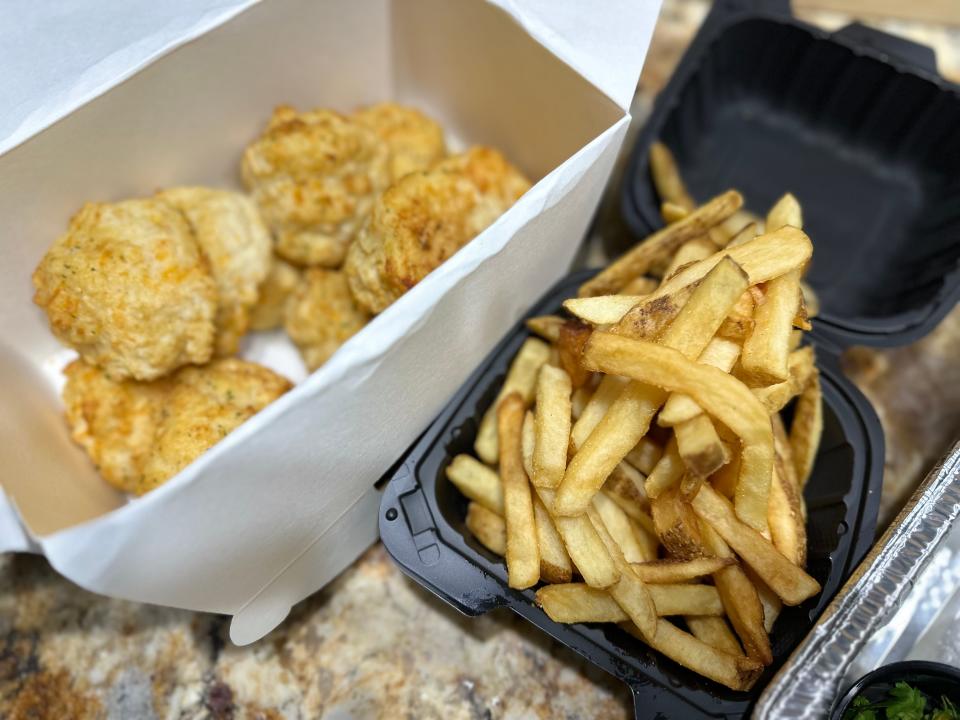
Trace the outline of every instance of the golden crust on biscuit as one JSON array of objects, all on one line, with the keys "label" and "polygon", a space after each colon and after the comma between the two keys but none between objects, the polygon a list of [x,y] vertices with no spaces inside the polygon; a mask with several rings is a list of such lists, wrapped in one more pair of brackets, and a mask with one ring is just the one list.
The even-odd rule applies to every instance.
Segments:
[{"label": "golden crust on biscuit", "polygon": [[359,305],[374,314],[382,311],[498,218],[530,187],[526,178],[497,151],[489,148],[475,147],[462,154],[450,157],[424,172],[411,173],[394,185],[378,199],[369,219],[350,248],[344,268],[352,292]]},{"label": "golden crust on biscuit", "polygon": [[313,371],[324,363],[344,342],[361,329],[370,320],[370,315],[359,307],[354,300],[343,272],[314,268],[307,270],[286,308],[285,328],[290,337],[298,347],[309,370]]},{"label": "golden crust on biscuit", "polygon": [[76,349],[84,360],[102,368],[114,379],[134,378],[151,381],[190,363],[204,363],[211,357],[214,340],[214,318],[217,308],[216,287],[185,217],[179,211],[154,197],[113,203],[88,203],[71,219],[67,232],[56,241],[34,271],[35,303],[46,311],[53,333],[65,344]]},{"label": "golden crust on biscuit", "polygon": [[276,109],[264,133],[245,150],[242,163],[242,174],[245,185],[250,190],[275,238],[277,253],[296,265],[336,267],[342,263],[347,246],[368,214],[375,198],[389,183],[388,149],[372,130],[333,111],[317,110],[301,113],[282,105]]},{"label": "golden crust on biscuit", "polygon": [[259,289],[259,297],[251,312],[250,323],[250,330],[269,330],[279,327],[283,324],[285,310],[289,297],[300,281],[301,273],[299,269],[279,258],[274,257],[269,271]]},{"label": "golden crust on biscuit", "polygon": [[389,149],[391,178],[395,182],[411,172],[426,170],[446,154],[443,131],[439,124],[418,110],[389,102],[384,102],[360,109],[352,116],[357,122],[373,130]]},{"label": "golden crust on biscuit", "polygon": [[180,187],[164,191],[157,196],[179,209],[187,218],[217,286],[219,300],[215,321],[217,332],[215,347],[215,356],[230,356],[237,352],[241,339],[249,327],[251,310],[258,298],[260,286],[270,270],[272,259],[272,243],[269,232],[259,215],[256,205],[249,197],[236,192],[200,187]]}]

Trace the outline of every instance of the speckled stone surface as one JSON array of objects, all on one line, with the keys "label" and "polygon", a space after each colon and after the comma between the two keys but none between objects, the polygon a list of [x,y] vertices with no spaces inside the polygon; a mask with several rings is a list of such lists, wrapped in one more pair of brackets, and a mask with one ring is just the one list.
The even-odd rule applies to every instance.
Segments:
[{"label": "speckled stone surface", "polygon": [[[330,586],[301,603],[279,629],[251,647],[235,648],[227,642],[227,618],[113,600],[87,593],[59,577],[43,559],[31,556],[0,556],[0,718],[12,720],[91,718],[154,720],[214,718],[235,720],[410,718],[457,720],[508,718],[631,718],[632,701],[627,688],[504,610],[476,619],[464,618],[396,571],[381,545],[376,545]],[[912,347],[881,352],[856,351],[848,359],[848,368],[878,407],[888,438],[884,509],[893,510],[960,428],[960,386],[955,359],[960,353],[960,310],[933,335]],[[704,0],[665,0],[634,108],[639,124],[707,11]],[[872,23],[936,47],[943,74],[960,80],[960,32],[917,23],[884,21]],[[850,20],[835,13],[806,12],[804,18],[832,29]],[[614,197],[605,203],[611,222],[602,224],[601,232],[616,232]],[[587,256],[599,260],[597,249]]]}]

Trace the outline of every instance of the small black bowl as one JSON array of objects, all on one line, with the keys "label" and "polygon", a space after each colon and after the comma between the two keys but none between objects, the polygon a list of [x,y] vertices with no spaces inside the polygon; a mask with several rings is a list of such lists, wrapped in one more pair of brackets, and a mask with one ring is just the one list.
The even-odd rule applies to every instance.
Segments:
[{"label": "small black bowl", "polygon": [[830,720],[841,720],[855,698],[862,694],[872,701],[883,700],[887,695],[887,691],[898,682],[903,681],[924,693],[930,702],[937,705],[941,696],[945,696],[960,708],[960,668],[936,662],[924,661],[903,661],[880,667],[866,674],[851,686],[835,705],[830,716]]}]

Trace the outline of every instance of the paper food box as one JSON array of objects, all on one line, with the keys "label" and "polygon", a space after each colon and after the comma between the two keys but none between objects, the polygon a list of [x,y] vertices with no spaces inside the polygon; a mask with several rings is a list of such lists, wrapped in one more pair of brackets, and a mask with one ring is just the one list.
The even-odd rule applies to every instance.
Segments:
[{"label": "paper food box", "polygon": [[[376,539],[378,492],[373,485],[423,430],[521,312],[566,271],[591,219],[630,120],[627,111],[660,3],[610,3],[600,12],[576,2],[487,3],[480,0],[272,0],[257,4],[218,5],[164,46],[130,44],[107,80],[95,86],[53,98],[0,142],[0,211],[4,263],[0,263],[0,468],[0,550],[42,552],[60,573],[87,589],[120,598],[234,615],[230,636],[238,643],[253,642],[281,622],[292,605],[329,581]],[[69,439],[60,393],[63,366],[76,356],[53,338],[44,313],[32,304],[31,272],[83,202],[145,196],[162,187],[197,184],[238,189],[241,149],[260,133],[274,106],[352,108],[388,99],[417,106],[443,123],[451,148],[481,143],[498,148],[536,183],[508,212],[346,343],[325,365],[309,376],[282,332],[250,338],[242,354],[288,375],[298,386],[223,439],[164,486],[138,499],[129,499],[102,481],[84,452]]]}]

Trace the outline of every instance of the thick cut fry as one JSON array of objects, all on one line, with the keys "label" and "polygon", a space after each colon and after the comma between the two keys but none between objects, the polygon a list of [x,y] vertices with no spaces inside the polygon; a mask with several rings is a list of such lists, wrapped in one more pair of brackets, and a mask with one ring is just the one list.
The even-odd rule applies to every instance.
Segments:
[{"label": "thick cut fry", "polygon": [[654,185],[661,200],[675,204],[689,212],[695,207],[695,202],[689,194],[680,175],[674,156],[667,146],[659,142],[655,142],[650,146],[649,155],[650,172]]},{"label": "thick cut fry", "polygon": [[560,367],[569,375],[573,388],[578,388],[584,385],[591,377],[591,373],[584,368],[581,361],[583,348],[592,332],[592,327],[575,320],[568,320],[561,329],[556,346],[559,355]]},{"label": "thick cut fry", "polygon": [[552,488],[556,487],[562,479],[566,467],[567,453],[571,429],[571,380],[565,371],[545,364],[540,371],[536,393],[535,438],[532,481],[535,485]]},{"label": "thick cut fry", "polygon": [[781,418],[776,414],[772,419],[776,460],[775,472],[771,489],[768,519],[773,544],[782,554],[799,567],[804,568],[806,564],[807,536],[801,501],[800,487],[795,472],[790,445]]},{"label": "thick cut fry", "polygon": [[634,305],[617,323],[615,332],[625,336],[646,339],[655,339],[660,337],[668,326],[677,316],[692,296],[700,281],[697,281],[679,289],[670,295],[662,297],[655,302],[646,302],[647,298],[652,297],[655,293],[647,295]]},{"label": "thick cut fry", "polygon": [[661,202],[661,216],[666,224],[670,224],[682,219],[688,215],[689,213],[688,209],[670,201]]},{"label": "thick cut fry", "polygon": [[[627,385],[602,419],[571,460],[558,491],[556,513],[573,516],[580,513],[616,466],[646,433],[654,415],[667,396],[661,388],[641,382],[634,382]],[[695,290],[688,303],[666,330],[661,341],[673,353],[688,357],[697,357],[710,341],[731,306],[746,288],[746,277],[732,261],[725,261],[718,264]],[[633,341],[603,333],[611,338],[629,343]],[[594,365],[587,361],[584,355],[585,365],[592,370]],[[592,348],[595,332],[587,346]]]},{"label": "thick cut fry", "polygon": [[[644,556],[648,558],[648,561],[655,561],[658,556],[660,543],[658,538],[655,533],[655,528],[651,516],[644,511],[640,511],[636,516],[631,515],[629,511],[624,508],[629,517],[629,521],[634,533],[644,550]],[[612,498],[616,502],[616,498]]]},{"label": "thick cut fry", "polygon": [[648,437],[643,437],[627,455],[625,459],[631,465],[645,475],[650,473],[663,454],[663,448],[655,441]]},{"label": "thick cut fry", "polygon": [[618,581],[607,589],[610,595],[627,614],[630,619],[646,637],[652,637],[656,630],[656,610],[651,596],[646,585],[633,573],[625,559],[618,543],[611,535],[598,511],[591,505],[587,510],[587,515],[614,561],[620,573]]},{"label": "thick cut fry", "polygon": [[572,565],[567,551],[551,517],[539,496],[534,495],[533,500],[539,550],[540,554],[540,575],[542,580],[549,583],[563,583],[570,582],[572,575]]},{"label": "thick cut fry", "polygon": [[738,640],[723,617],[701,616],[686,616],[684,619],[692,635],[702,642],[716,649],[734,656],[742,656],[743,652]]},{"label": "thick cut fry", "polygon": [[597,493],[592,500],[592,505],[602,520],[603,524],[610,536],[620,549],[626,563],[643,562],[655,559],[655,554],[651,557],[648,553],[648,547],[640,541],[634,532],[628,517],[622,508],[604,493]]},{"label": "thick cut fry", "polygon": [[652,584],[666,584],[685,583],[706,575],[710,575],[725,567],[735,564],[734,558],[703,557],[690,560],[660,560],[650,561],[633,565],[633,570],[644,582]]},{"label": "thick cut fry", "polygon": [[619,321],[618,332],[640,337],[638,329],[631,332],[629,316],[641,316],[656,307],[667,306],[675,310],[684,305],[689,286],[699,281],[725,257],[729,257],[739,265],[749,278],[750,286],[765,282],[803,266],[812,256],[812,245],[808,237],[800,230],[790,227],[784,227],[777,231],[756,237],[736,247],[728,247],[703,260],[690,264],[662,283],[657,290],[643,298]]},{"label": "thick cut fry", "polygon": [[[620,573],[605,545],[587,516],[566,517],[558,516],[551,512],[551,516],[573,563],[586,583],[593,587],[604,588],[616,583]],[[534,488],[548,511],[554,504],[554,491],[546,488]]]},{"label": "thick cut fry", "polygon": [[471,456],[464,454],[456,455],[446,469],[446,476],[460,491],[463,495],[502,517],[504,512],[502,484],[496,471],[481,463]]},{"label": "thick cut fry", "polygon": [[[714,582],[725,608],[726,614],[738,635],[748,656],[766,665],[772,663],[772,653],[768,636],[764,628],[764,612],[756,589],[740,565],[732,565],[716,572],[713,576]],[[704,551],[716,557],[734,559],[733,552],[708,523],[700,522],[700,530]]]},{"label": "thick cut fry", "polygon": [[807,387],[800,395],[795,407],[793,420],[791,425],[789,440],[792,452],[793,462],[800,489],[804,486],[812,473],[823,430],[822,392],[818,375],[814,373]]},{"label": "thick cut fry", "polygon": [[732,507],[706,483],[691,503],[695,513],[709,524],[781,599],[786,605],[797,605],[821,591],[819,583],[781,554],[776,548],[754,529],[737,519]]},{"label": "thick cut fry", "polygon": [[777,413],[785,407],[791,399],[801,393],[816,375],[814,350],[810,345],[791,352],[788,361],[789,376],[787,381],[759,388],[752,388],[753,393],[770,414]]},{"label": "thick cut fry", "polygon": [[801,207],[795,196],[790,193],[787,193],[781,197],[769,211],[766,218],[766,228],[768,232],[780,229],[781,227],[790,226],[800,229],[803,227]]},{"label": "thick cut fry", "polygon": [[779,597],[751,570],[748,567],[745,571],[750,581],[756,589],[763,610],[765,631],[769,634],[772,630],[776,620],[779,616],[782,609],[782,603]]},{"label": "thick cut fry", "polygon": [[658,622],[655,637],[650,640],[635,628],[629,625],[622,626],[654,649],[686,668],[736,691],[745,691],[750,689],[762,673],[763,665],[752,658],[732,655],[716,649],[681,630],[667,620],[661,618]]},{"label": "thick cut fry", "polygon": [[701,584],[652,584],[647,586],[655,607],[658,616],[684,615],[707,616],[721,616],[725,613],[718,591],[713,586]]},{"label": "thick cut fry", "polygon": [[465,523],[467,528],[478,541],[489,550],[499,556],[504,556],[506,552],[506,526],[502,517],[476,502],[471,502],[468,506],[467,514]]},{"label": "thick cut fry", "polygon": [[571,435],[571,448],[575,451],[583,444],[620,394],[628,382],[625,378],[621,378],[613,375],[604,375],[599,385],[590,400],[573,427]]},{"label": "thick cut fry", "polygon": [[701,479],[708,476],[723,466],[728,458],[726,450],[711,421],[706,415],[702,414],[678,424],[674,428],[678,451],[688,473]]},{"label": "thick cut fry", "polygon": [[610,475],[602,488],[609,494],[621,497],[636,505],[639,510],[649,510],[649,501],[645,489],[645,476],[628,463],[624,461],[619,464]]},{"label": "thick cut fry", "polygon": [[767,385],[788,380],[788,368],[789,342],[795,315],[799,306],[800,298],[799,282],[800,272],[799,267],[766,283],[765,301],[754,312],[754,330],[744,343],[740,361],[743,370],[755,385]]},{"label": "thick cut fry", "polygon": [[730,240],[725,247],[729,249],[733,248],[748,242],[758,236],[759,232],[759,225],[755,222],[750,222],[742,227]]},{"label": "thick cut fry", "polygon": [[641,275],[628,282],[621,290],[620,294],[636,296],[644,296],[654,291],[658,287],[659,283],[656,279],[645,275]]},{"label": "thick cut fry", "polygon": [[672,558],[679,560],[691,560],[703,556],[702,543],[696,516],[688,502],[681,498],[678,489],[672,489],[651,501],[651,513],[657,535]]},{"label": "thick cut fry", "polygon": [[532,477],[533,473],[533,457],[536,440],[535,433],[535,416],[533,412],[528,410],[525,414],[521,434],[521,448],[524,470],[528,478]]},{"label": "thick cut fry", "polygon": [[522,462],[521,433],[526,403],[518,392],[511,392],[500,402],[497,415],[498,435],[500,446],[500,474],[503,487],[505,518],[507,534],[506,560],[508,572],[508,583],[511,588],[524,589],[537,583],[539,579],[540,561],[537,533],[530,487]]},{"label": "thick cut fry", "polygon": [[537,590],[535,601],[554,622],[567,624],[593,622],[601,623],[612,622],[617,623],[626,621],[628,616],[607,591],[591,587],[582,583],[565,583],[545,586]]},{"label": "thick cut fry", "polygon": [[680,247],[664,270],[663,277],[667,280],[682,267],[690,263],[699,261],[711,256],[718,250],[718,246],[710,240],[704,237],[692,239]]},{"label": "thick cut fry", "polygon": [[483,416],[475,442],[475,449],[480,459],[489,464],[495,464],[499,458],[497,424],[497,408],[501,400],[511,393],[517,392],[526,405],[533,400],[538,372],[542,365],[546,363],[550,354],[550,347],[539,339],[529,338],[524,342],[512,363],[497,398]]},{"label": "thick cut fry", "polygon": [[684,473],[684,464],[679,454],[675,437],[671,438],[663,454],[646,479],[645,488],[648,498],[656,498],[678,485]]},{"label": "thick cut fry", "polygon": [[735,497],[736,489],[740,471],[740,449],[735,447],[731,449],[731,456],[730,461],[713,474],[710,479],[713,486],[717,491],[732,501]]},{"label": "thick cut fry", "polygon": [[559,340],[560,329],[567,320],[562,317],[554,315],[547,315],[534,317],[527,319],[525,324],[530,331],[551,343],[555,343]]},{"label": "thick cut fry", "polygon": [[643,300],[647,295],[610,294],[610,295],[594,296],[568,299],[563,302],[563,307],[570,313],[582,321],[594,325],[602,325],[619,322],[622,317],[634,306]]},{"label": "thick cut fry", "polygon": [[742,206],[743,197],[735,191],[729,191],[712,199],[682,219],[653,234],[581,286],[578,293],[581,298],[616,293],[630,280],[645,273],[657,261],[669,257],[682,245],[689,240],[702,235],[708,230],[737,211]]},{"label": "thick cut fry", "polygon": [[593,390],[589,384],[585,384],[573,392],[571,399],[571,412],[572,420],[578,420],[593,394]]},{"label": "thick cut fry", "polygon": [[[697,359],[698,363],[705,364],[729,373],[739,356],[741,347],[739,343],[720,337],[714,337]],[[670,427],[691,419],[702,413],[702,408],[691,398],[687,395],[681,394],[672,394],[658,415],[658,425],[665,427]]]},{"label": "thick cut fry", "polygon": [[[584,360],[588,367],[623,376],[671,391],[687,393],[707,412],[734,432],[742,440],[740,471],[736,492],[737,515],[757,530],[766,531],[769,487],[772,477],[774,460],[772,431],[769,418],[761,404],[741,382],[717,369],[688,360],[683,354],[673,349],[652,343],[619,337],[610,333],[596,332],[585,350]],[[575,456],[560,487],[566,484],[577,458]]]}]

